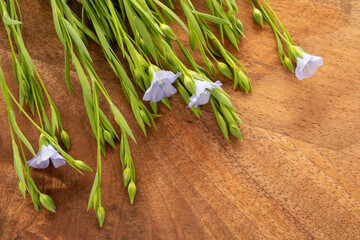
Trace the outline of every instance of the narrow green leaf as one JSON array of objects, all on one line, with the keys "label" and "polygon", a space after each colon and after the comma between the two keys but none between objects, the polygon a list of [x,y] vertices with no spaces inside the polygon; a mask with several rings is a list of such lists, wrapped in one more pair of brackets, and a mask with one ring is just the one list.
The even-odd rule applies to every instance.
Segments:
[{"label": "narrow green leaf", "polygon": [[65,26],[68,31],[70,35],[70,36],[78,48],[86,57],[90,62],[92,61],[89,53],[83,41],[79,35],[70,23],[65,19],[64,20]]},{"label": "narrow green leaf", "polygon": [[196,11],[196,13],[199,17],[207,20],[216,24],[230,25],[231,23],[228,21],[224,19],[211,15],[205,13],[199,12]]}]

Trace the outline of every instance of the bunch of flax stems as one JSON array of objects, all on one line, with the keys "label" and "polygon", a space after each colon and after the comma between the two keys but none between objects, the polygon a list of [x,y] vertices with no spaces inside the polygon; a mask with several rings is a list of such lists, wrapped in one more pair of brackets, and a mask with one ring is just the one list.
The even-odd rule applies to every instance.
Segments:
[{"label": "bunch of flax stems", "polygon": [[[101,48],[108,63],[117,77],[138,124],[146,137],[147,125],[156,128],[155,118],[160,117],[158,113],[159,102],[171,109],[170,95],[178,92],[189,109],[200,119],[202,112],[199,106],[210,102],[215,117],[225,139],[230,140],[230,135],[241,140],[242,136],[239,127],[242,123],[228,93],[220,87],[221,83],[214,78],[217,72],[234,82],[234,90],[238,87],[247,93],[253,91],[246,69],[225,45],[225,37],[238,51],[241,38],[246,38],[243,23],[237,18],[239,11],[235,0],[205,0],[208,12],[200,12],[190,0],[122,0],[77,0],[82,9],[80,17],[73,11],[66,0],[49,0],[47,4],[51,5],[54,27],[65,52],[64,77],[71,97],[72,91],[70,80],[70,66],[73,65],[82,91],[84,104],[90,125],[97,144],[97,164],[95,177],[88,201],[87,210],[93,208],[100,226],[105,222],[105,211],[102,205],[101,184],[101,159],[106,156],[106,143],[115,148],[115,142],[120,141],[120,154],[124,185],[128,193],[132,205],[136,194],[135,168],[129,145],[129,139],[136,141],[125,118],[113,101],[95,70],[92,59],[87,47],[88,41],[94,41]],[[55,168],[59,161],[65,161],[78,172],[93,170],[84,162],[75,159],[65,152],[70,149],[70,139],[62,124],[60,113],[46,88],[46,83],[39,74],[27,49],[22,34],[23,21],[20,6],[17,0],[0,0],[1,16],[8,38],[15,78],[18,85],[18,98],[9,89],[0,66],[0,86],[6,104],[13,149],[15,171],[19,179],[19,188],[24,197],[29,193],[37,212],[41,206],[52,212],[56,212],[56,207],[51,197],[40,191],[33,180],[29,167],[43,166],[41,161],[52,160]],[[294,73],[294,63],[298,65],[296,74],[307,55],[301,48],[295,45],[290,35],[271,7],[268,1],[250,0],[249,5],[252,9],[255,22],[263,27],[265,20],[274,32],[281,63]],[[14,106],[25,116],[39,133],[39,150],[38,154],[22,132],[16,121]],[[188,43],[180,42],[171,26],[179,24],[188,37]],[[110,107],[111,112],[105,113],[98,102],[101,94]],[[180,19],[174,11],[175,6],[184,12],[184,19]],[[193,56],[198,53],[202,56],[203,64],[199,64]],[[109,122],[109,117],[115,118],[119,131]],[[143,102],[147,93],[151,98],[148,105]],[[45,110],[46,104],[50,107],[50,115]],[[25,157],[30,154],[34,158],[30,161]],[[176,76],[170,81],[170,77],[158,78],[161,76]],[[174,44],[180,50],[175,51]],[[168,94],[170,88],[172,93]],[[61,140],[60,144],[57,135]]]}]

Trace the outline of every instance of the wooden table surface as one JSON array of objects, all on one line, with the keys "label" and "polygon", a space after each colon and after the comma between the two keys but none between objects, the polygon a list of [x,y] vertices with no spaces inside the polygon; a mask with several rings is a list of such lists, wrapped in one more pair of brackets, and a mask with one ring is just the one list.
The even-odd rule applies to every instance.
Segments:
[{"label": "wooden table surface", "polygon": [[[96,69],[113,99],[132,127],[138,144],[130,143],[137,172],[137,193],[134,206],[130,205],[127,193],[123,186],[119,156],[119,143],[114,150],[109,147],[107,156],[103,161],[102,194],[106,217],[104,227],[100,230],[93,210],[86,212],[87,202],[95,172],[78,175],[68,164],[58,169],[31,170],[35,180],[42,191],[53,197],[57,207],[57,213],[53,214],[43,209],[37,214],[28,195],[25,201],[17,187],[18,181],[13,166],[11,145],[4,100],[0,99],[0,193],[0,239],[360,239],[360,67],[360,2],[356,0],[300,0],[296,1],[272,0],[272,5],[296,42],[309,53],[324,57],[324,64],[313,78],[300,81],[282,66],[278,58],[275,39],[268,25],[262,29],[253,22],[250,3],[246,0],[237,0],[240,11],[238,16],[243,20],[248,41],[243,39],[239,53],[227,43],[227,47],[246,66],[255,91],[250,94],[232,90],[232,81],[219,77],[243,120],[243,142],[232,138],[230,143],[223,139],[209,104],[203,108],[203,116],[198,120],[186,107],[178,94],[170,98],[174,109],[170,112],[162,105],[159,112],[164,116],[155,120],[159,131],[149,128],[146,139],[135,122],[131,109],[124,96],[118,80],[111,71],[100,49],[93,42],[89,45]],[[50,93],[58,107],[72,142],[70,153],[75,158],[85,160],[92,168],[96,167],[96,142],[91,132],[75,72],[72,72],[73,98],[69,97],[64,78],[63,48],[56,36],[53,25],[51,11],[47,0],[38,0],[38,8],[33,0],[20,1],[24,22],[24,37],[26,45],[40,72]],[[0,26],[0,51],[5,78],[13,90],[17,92],[7,38],[3,26]],[[37,146],[38,134],[20,114],[18,123],[33,145]],[[204,1],[197,1],[196,8],[206,12]],[[183,33],[179,38],[187,45],[187,36]],[[104,110],[109,114],[109,109],[103,100]],[[183,18],[178,6],[176,12]]]}]

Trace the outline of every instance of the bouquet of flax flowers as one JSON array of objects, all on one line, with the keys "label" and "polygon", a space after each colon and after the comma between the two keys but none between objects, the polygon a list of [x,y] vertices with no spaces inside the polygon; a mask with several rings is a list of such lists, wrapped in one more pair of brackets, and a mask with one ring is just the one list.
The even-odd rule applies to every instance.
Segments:
[{"label": "bouquet of flax flowers", "polygon": [[[189,109],[199,118],[202,113],[200,106],[209,102],[219,126],[225,139],[230,140],[232,136],[241,140],[242,136],[239,126],[242,122],[227,92],[221,87],[223,83],[215,80],[216,66],[220,74],[234,82],[234,90],[238,87],[248,93],[253,91],[246,69],[225,44],[225,36],[235,49],[239,50],[240,38],[246,38],[243,23],[237,17],[239,10],[235,0],[205,0],[209,12],[199,12],[190,0],[180,0],[176,2],[169,0],[77,0],[78,4],[82,7],[81,17],[77,15],[65,0],[49,0],[52,12],[54,27],[65,52],[64,77],[71,97],[72,91],[70,80],[70,64],[74,66],[81,88],[85,107],[93,134],[97,143],[97,164],[95,177],[88,201],[87,209],[93,208],[100,226],[104,225],[105,211],[102,203],[101,182],[101,165],[102,157],[106,157],[106,143],[116,148],[116,141],[120,141],[120,155],[124,186],[128,193],[132,205],[136,196],[135,167],[129,144],[129,137],[136,142],[133,134],[126,120],[112,99],[94,68],[92,58],[87,46],[88,41],[93,41],[100,46],[108,63],[117,77],[139,127],[146,137],[147,126],[156,128],[155,122],[159,111],[159,102],[171,109],[170,97],[178,92]],[[46,168],[51,160],[56,168],[67,162],[78,171],[84,170],[91,171],[90,167],[80,160],[75,160],[62,149],[56,138],[59,133],[63,146],[68,150],[70,146],[69,137],[62,125],[60,114],[46,88],[46,84],[40,76],[27,50],[22,35],[23,20],[17,0],[0,0],[0,8],[3,23],[8,36],[15,76],[19,87],[19,101],[15,98],[5,82],[4,76],[0,70],[0,86],[6,103],[13,148],[15,170],[19,179],[19,188],[24,196],[29,192],[36,209],[42,206],[54,213],[56,208],[52,199],[37,188],[30,174],[29,167]],[[321,58],[310,55],[296,45],[267,0],[249,0],[256,23],[263,26],[265,20],[274,32],[281,62],[301,80],[313,75],[323,62]],[[40,133],[39,142],[39,151],[36,155],[33,147],[23,134],[17,124],[13,108],[13,102]],[[104,97],[111,110],[110,115],[116,120],[120,131],[116,130],[101,107],[99,101],[100,94]],[[180,41],[171,26],[178,23],[189,37],[189,43]],[[184,13],[185,19],[180,19],[174,12],[175,3]],[[202,63],[196,62],[193,56],[199,52],[202,58]],[[32,160],[26,161],[25,147],[33,156]],[[46,102],[50,107],[50,117],[45,110]],[[27,105],[34,116],[30,116],[25,109]],[[33,119],[36,114],[39,121],[39,126]],[[178,47],[179,51],[175,50],[174,44]]]},{"label": "bouquet of flax flowers", "polygon": [[[278,47],[278,51],[280,59],[283,65],[289,69],[293,73],[295,73],[296,77],[300,80],[311,77],[316,73],[318,67],[323,65],[323,58],[307,54],[301,47],[295,45],[289,33],[281,22],[276,14],[270,5],[269,0],[263,0],[263,3],[259,0],[254,1],[250,0],[251,5],[253,9],[253,15],[255,20],[259,25],[263,26],[263,17],[268,23],[274,32]],[[296,68],[294,71],[294,62],[296,64]],[[286,48],[284,50],[284,43]]]},{"label": "bouquet of flax flowers", "polygon": [[[19,102],[14,96],[8,87],[1,69],[0,70],[0,85],[4,99],[6,104],[13,149],[15,170],[19,180],[19,187],[25,199],[26,192],[29,192],[37,212],[41,205],[50,211],[55,212],[56,207],[51,197],[42,192],[37,188],[35,183],[31,176],[29,167],[40,168],[45,168],[49,166],[50,159],[56,169],[67,162],[74,168],[81,173],[81,170],[91,171],[90,167],[82,161],[76,160],[66,153],[59,144],[56,135],[60,129],[60,134],[63,145],[68,149],[70,148],[70,140],[62,125],[60,115],[55,105],[47,91],[43,82],[26,48],[22,37],[21,26],[22,22],[17,13],[14,1],[10,1],[6,2],[1,0],[0,3],[2,19],[7,33],[10,45],[15,76],[19,84]],[[20,129],[16,121],[14,110],[12,105],[12,101],[16,104],[19,109],[40,133],[39,142],[39,151],[36,155],[32,146]],[[26,112],[23,107],[24,102],[28,104],[32,113],[37,113],[40,125],[36,124]],[[44,106],[43,90],[50,106],[51,112],[51,118],[47,116]],[[26,161],[25,152],[25,147],[33,156],[32,160]],[[18,51],[18,56],[16,56],[12,39],[13,38]]]}]

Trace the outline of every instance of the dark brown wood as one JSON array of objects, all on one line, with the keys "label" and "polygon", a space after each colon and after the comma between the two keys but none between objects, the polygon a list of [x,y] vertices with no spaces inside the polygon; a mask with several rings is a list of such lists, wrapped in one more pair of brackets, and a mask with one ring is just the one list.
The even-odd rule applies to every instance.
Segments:
[{"label": "dark brown wood", "polygon": [[[156,120],[158,131],[148,128],[148,138],[144,137],[135,120],[116,77],[111,71],[100,49],[91,42],[89,47],[98,73],[116,104],[125,115],[133,130],[138,143],[130,143],[137,172],[137,193],[135,204],[131,206],[122,182],[118,143],[115,149],[108,148],[108,155],[103,161],[102,193],[106,217],[104,227],[100,230],[93,211],[86,212],[87,201],[95,172],[81,176],[68,165],[58,169],[32,170],[35,181],[44,192],[52,196],[57,206],[57,213],[53,214],[43,209],[37,214],[28,195],[25,201],[17,187],[18,182],[13,166],[10,137],[3,97],[0,101],[0,193],[0,239],[313,239],[360,239],[360,85],[359,58],[360,40],[360,4],[359,0],[297,1],[272,0],[272,5],[296,42],[308,52],[324,58],[324,65],[313,78],[299,81],[280,64],[273,34],[267,24],[262,30],[253,22],[250,3],[238,0],[240,11],[239,17],[243,20],[248,40],[243,39],[239,53],[226,42],[227,47],[246,66],[255,91],[250,94],[232,90],[232,82],[219,76],[245,124],[242,130],[244,141],[233,139],[229,142],[223,139],[209,105],[203,107],[203,116],[198,120],[185,105],[179,95],[171,96],[172,111],[160,106],[161,117]],[[96,143],[89,126],[76,74],[72,71],[73,98],[69,97],[64,78],[63,48],[58,39],[53,27],[51,11],[47,0],[38,0],[39,7],[30,1],[20,1],[24,19],[24,39],[39,71],[62,116],[65,128],[71,137],[71,156],[88,162],[91,167],[96,167]],[[0,52],[6,80],[16,93],[18,87],[14,79],[8,42],[3,26],[0,26]],[[22,115],[18,115],[19,125],[35,147],[39,136]],[[204,0],[195,3],[199,10],[206,11]],[[181,34],[179,39],[187,44],[187,35]],[[103,101],[103,107],[108,113],[109,107]],[[177,8],[177,13],[183,17],[182,12]]]}]

